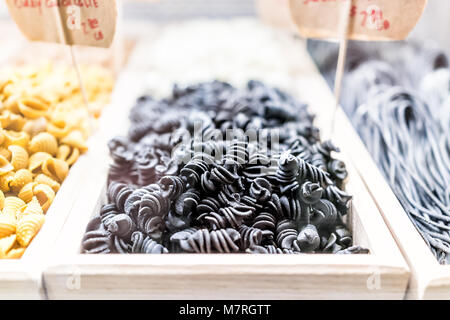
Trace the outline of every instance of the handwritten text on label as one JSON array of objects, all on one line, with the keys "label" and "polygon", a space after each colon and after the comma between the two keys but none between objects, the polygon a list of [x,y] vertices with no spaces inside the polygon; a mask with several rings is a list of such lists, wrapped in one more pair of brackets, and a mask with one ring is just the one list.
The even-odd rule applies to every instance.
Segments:
[{"label": "handwritten text on label", "polygon": [[[428,0],[290,0],[291,15],[301,34],[306,37],[315,38],[339,38],[343,26],[345,21],[345,15],[349,14],[349,29],[348,38],[358,40],[398,40],[406,38],[421,17]],[[345,8],[350,8],[348,14]]]},{"label": "handwritten text on label", "polygon": [[[20,29],[28,39],[35,41],[56,42],[61,43],[102,47],[109,47],[113,40],[116,27],[117,12],[116,1],[112,0],[6,0],[10,13]],[[59,31],[61,21],[64,31],[64,37]]]}]

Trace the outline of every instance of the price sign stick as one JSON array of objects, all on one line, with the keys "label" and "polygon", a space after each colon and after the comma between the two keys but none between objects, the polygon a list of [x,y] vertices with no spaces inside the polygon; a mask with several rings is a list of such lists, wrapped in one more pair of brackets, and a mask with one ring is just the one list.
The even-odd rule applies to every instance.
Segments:
[{"label": "price sign stick", "polygon": [[115,41],[113,49],[113,63],[114,73],[117,75],[120,71],[121,67],[124,63],[125,57],[124,51],[125,51],[124,33],[123,29],[124,27],[123,4],[123,0],[117,0],[117,7],[118,11],[117,16],[118,16],[117,23],[117,30],[115,36]]},{"label": "price sign stick", "polygon": [[60,41],[63,45],[68,45],[72,62],[74,68],[76,72],[83,100],[86,110],[89,115],[89,106],[85,88],[84,84],[82,80],[81,73],[77,61],[74,50],[72,45],[67,44],[67,37],[64,30],[63,21],[59,8],[59,7],[55,6],[54,9]]},{"label": "price sign stick", "polygon": [[345,69],[345,63],[347,54],[348,42],[348,36],[350,29],[350,19],[351,9],[353,5],[353,0],[347,2],[347,4],[344,8],[344,16],[339,43],[339,51],[336,72],[335,79],[334,92],[336,103],[333,113],[331,121],[331,135],[333,135],[335,128],[336,116],[339,105],[340,98],[342,86],[342,82],[343,76]]}]

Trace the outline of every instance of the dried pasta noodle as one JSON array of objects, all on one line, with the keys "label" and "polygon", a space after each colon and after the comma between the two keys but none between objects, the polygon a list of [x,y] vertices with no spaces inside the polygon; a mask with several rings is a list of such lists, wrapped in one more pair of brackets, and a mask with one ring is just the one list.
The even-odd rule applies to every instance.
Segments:
[{"label": "dried pasta noodle", "polygon": [[76,76],[71,68],[47,64],[40,66],[32,66],[0,70],[0,211],[0,258],[15,259],[20,258],[42,226],[45,220],[45,215],[68,172],[70,167],[87,148],[85,141],[90,133],[89,120],[100,115],[100,106],[107,104],[113,84],[113,79],[109,72],[95,66],[83,67],[82,71],[92,108],[88,114],[84,108]]},{"label": "dried pasta noodle", "polygon": [[[353,63],[345,80],[342,104],[367,147],[411,220],[437,259],[442,264],[450,264],[450,73],[447,56],[433,45],[425,44],[404,43],[378,46],[372,44],[370,49],[359,44],[352,45],[353,56],[359,56],[358,63]],[[328,67],[325,71],[331,72]]]},{"label": "dried pasta noodle", "polygon": [[82,243],[84,253],[233,253],[237,252],[277,254],[311,253],[315,252],[347,254],[352,253],[368,253],[366,249],[353,245],[352,237],[345,224],[345,217],[350,207],[351,196],[343,190],[347,173],[345,164],[332,155],[339,150],[329,141],[321,142],[318,129],[313,126],[313,117],[307,112],[307,107],[280,90],[268,87],[259,81],[249,81],[246,88],[238,89],[225,82],[213,81],[184,87],[174,86],[171,96],[160,101],[148,96],[141,97],[130,113],[131,126],[127,137],[116,137],[108,143],[112,160],[108,178],[107,202],[88,224]]}]

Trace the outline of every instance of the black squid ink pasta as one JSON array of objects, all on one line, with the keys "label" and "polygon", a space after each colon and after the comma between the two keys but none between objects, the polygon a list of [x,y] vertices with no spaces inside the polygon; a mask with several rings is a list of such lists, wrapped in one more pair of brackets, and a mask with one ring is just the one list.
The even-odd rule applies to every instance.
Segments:
[{"label": "black squid ink pasta", "polygon": [[[347,67],[347,73],[344,79],[341,103],[350,119],[411,220],[441,265],[450,263],[450,71],[447,55],[430,43],[412,43],[386,44],[368,46],[360,43],[350,43],[350,62]],[[335,54],[325,49],[326,44],[313,43],[311,48],[327,78],[331,82],[333,75],[333,68],[329,62]]]},{"label": "black squid ink pasta", "polygon": [[108,142],[112,161],[108,175],[107,202],[88,224],[82,243],[83,253],[245,253],[284,254],[317,253],[356,254],[368,253],[368,250],[354,245],[351,234],[344,221],[350,207],[351,197],[344,189],[347,173],[345,164],[333,156],[340,150],[329,141],[322,142],[306,106],[280,90],[266,86],[262,82],[251,80],[244,89],[238,89],[227,83],[215,81],[182,87],[175,85],[170,96],[159,101],[148,96],[140,97],[130,113],[131,125],[127,137],[117,137]]}]

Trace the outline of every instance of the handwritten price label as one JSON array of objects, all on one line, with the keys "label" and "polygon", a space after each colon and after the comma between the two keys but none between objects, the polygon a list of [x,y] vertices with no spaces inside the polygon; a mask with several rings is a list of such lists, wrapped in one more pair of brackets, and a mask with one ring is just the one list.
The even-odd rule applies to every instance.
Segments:
[{"label": "handwritten price label", "polygon": [[340,38],[342,30],[341,26],[345,23],[345,15],[349,14],[349,19],[348,38],[355,40],[376,41],[391,40],[401,40],[406,38],[418,22],[426,6],[427,0],[290,0],[291,15],[298,28],[301,35],[308,38]]},{"label": "handwritten price label", "polygon": [[36,41],[63,43],[71,45],[83,45],[101,47],[110,47],[113,41],[116,28],[117,14],[116,0],[6,0],[11,15],[19,28],[29,40]]}]

